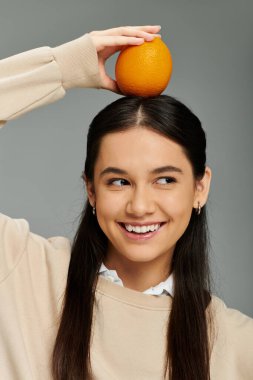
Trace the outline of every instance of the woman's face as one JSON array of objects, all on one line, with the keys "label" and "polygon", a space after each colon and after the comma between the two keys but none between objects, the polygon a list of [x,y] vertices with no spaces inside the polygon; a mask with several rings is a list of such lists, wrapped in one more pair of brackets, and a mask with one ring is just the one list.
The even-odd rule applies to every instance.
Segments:
[{"label": "woman's face", "polygon": [[109,242],[107,255],[122,257],[123,261],[142,262],[157,260],[171,259],[176,243],[184,232],[189,222],[193,207],[197,207],[199,200],[202,207],[206,201],[211,174],[208,168],[204,177],[201,181],[196,182],[193,176],[192,167],[181,146],[169,139],[149,129],[142,127],[133,127],[126,131],[108,134],[103,138],[94,171],[94,192],[91,183],[87,185],[89,200],[92,205],[96,204],[96,217],[101,228],[108,238]]}]

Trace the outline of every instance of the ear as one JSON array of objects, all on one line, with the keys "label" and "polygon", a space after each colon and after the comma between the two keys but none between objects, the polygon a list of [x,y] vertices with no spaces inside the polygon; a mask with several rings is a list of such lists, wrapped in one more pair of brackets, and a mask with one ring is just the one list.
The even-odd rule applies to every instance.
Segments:
[{"label": "ear", "polygon": [[211,169],[208,167],[206,167],[204,175],[201,179],[196,181],[195,194],[194,199],[194,203],[193,207],[197,209],[198,207],[198,202],[202,208],[206,203],[207,201],[210,188],[212,173]]},{"label": "ear", "polygon": [[83,174],[83,178],[85,183],[87,193],[90,205],[93,207],[95,207],[96,199],[95,201],[95,196],[94,185],[92,181],[88,180],[85,174]]}]

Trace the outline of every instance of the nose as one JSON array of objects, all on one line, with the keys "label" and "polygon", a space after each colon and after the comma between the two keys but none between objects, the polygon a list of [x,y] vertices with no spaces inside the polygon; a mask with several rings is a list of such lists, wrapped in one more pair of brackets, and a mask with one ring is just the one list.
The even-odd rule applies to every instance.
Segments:
[{"label": "nose", "polygon": [[127,201],[126,210],[127,213],[137,217],[145,216],[143,215],[147,214],[151,214],[155,212],[156,207],[156,203],[153,194],[152,196],[152,191],[146,187],[142,186],[143,187],[137,187],[133,189],[132,190]]}]

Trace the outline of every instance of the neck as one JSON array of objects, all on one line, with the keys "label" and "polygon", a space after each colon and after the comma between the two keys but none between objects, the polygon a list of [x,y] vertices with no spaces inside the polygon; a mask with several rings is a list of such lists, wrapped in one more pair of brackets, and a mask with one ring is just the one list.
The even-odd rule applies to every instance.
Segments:
[{"label": "neck", "polygon": [[107,254],[104,260],[104,264],[108,269],[112,270],[116,270],[119,277],[122,280],[124,287],[141,292],[145,291],[149,288],[157,285],[161,282],[167,279],[171,272],[171,265],[172,253],[164,255],[155,259],[151,261],[145,262],[141,262],[131,261],[122,255],[118,253],[113,249],[109,247]]}]

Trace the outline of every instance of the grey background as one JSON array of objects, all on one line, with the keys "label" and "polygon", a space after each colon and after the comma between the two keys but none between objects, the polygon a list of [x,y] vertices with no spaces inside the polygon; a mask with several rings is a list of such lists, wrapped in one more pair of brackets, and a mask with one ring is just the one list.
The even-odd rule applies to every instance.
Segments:
[{"label": "grey background", "polygon": [[[197,0],[141,0],[89,0],[42,0],[0,0],[0,59],[39,46],[55,46],[78,37],[87,32],[122,25],[162,24],[162,38],[170,48],[174,63],[173,77],[165,93],[176,97],[187,104],[200,117],[207,134],[208,150],[208,163],[213,171],[212,187],[208,204],[212,245],[211,258],[217,294],[231,307],[236,308],[253,317],[252,293],[253,289],[253,266],[252,191],[253,187],[252,172],[253,155],[252,148],[252,32],[253,0],[241,1],[221,0],[217,1]],[[34,232],[46,236],[62,235],[72,238],[77,226],[77,218],[82,208],[85,195],[80,177],[85,157],[86,132],[90,122],[99,110],[119,96],[102,90],[70,90],[65,98],[54,104],[34,111],[10,123],[1,130],[0,149],[0,204],[2,212],[13,217],[28,219]],[[112,76],[116,56],[108,62],[108,69]]]}]

